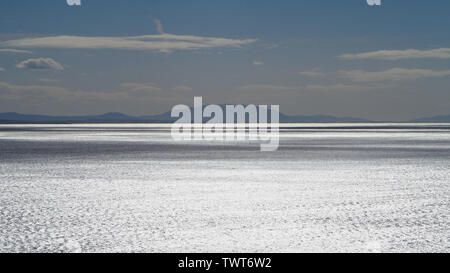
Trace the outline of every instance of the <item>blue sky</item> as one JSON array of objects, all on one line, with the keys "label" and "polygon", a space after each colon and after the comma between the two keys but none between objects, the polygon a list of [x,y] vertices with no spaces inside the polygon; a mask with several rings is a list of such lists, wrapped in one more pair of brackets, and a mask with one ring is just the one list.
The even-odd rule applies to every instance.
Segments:
[{"label": "blue sky", "polygon": [[416,0],[383,0],[380,7],[369,7],[364,0],[271,1],[265,0],[149,1],[83,0],[80,7],[68,6],[65,0],[34,1],[18,0],[11,1],[3,0],[0,4],[0,112],[18,112],[62,115],[89,114],[117,111],[137,115],[155,114],[169,110],[174,104],[192,104],[193,96],[203,96],[206,103],[280,104],[281,111],[288,114],[352,116],[377,120],[404,120],[425,116],[450,114],[450,2],[443,0],[422,1]]}]

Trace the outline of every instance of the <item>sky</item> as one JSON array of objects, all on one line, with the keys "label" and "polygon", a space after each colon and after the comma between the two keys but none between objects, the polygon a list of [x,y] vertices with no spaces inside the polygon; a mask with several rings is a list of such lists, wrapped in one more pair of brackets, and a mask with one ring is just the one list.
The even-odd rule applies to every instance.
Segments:
[{"label": "sky", "polygon": [[176,104],[193,105],[193,96],[202,96],[205,104],[279,104],[281,112],[291,115],[315,115],[320,114],[357,117],[380,121],[403,121],[421,117],[450,114],[450,0],[382,0],[382,6],[369,6],[365,0],[336,1],[332,0],[169,0],[81,0],[81,6],[69,6],[65,0],[0,0],[0,112],[16,112],[29,114],[82,115],[120,112],[132,115],[152,115],[168,111]]}]

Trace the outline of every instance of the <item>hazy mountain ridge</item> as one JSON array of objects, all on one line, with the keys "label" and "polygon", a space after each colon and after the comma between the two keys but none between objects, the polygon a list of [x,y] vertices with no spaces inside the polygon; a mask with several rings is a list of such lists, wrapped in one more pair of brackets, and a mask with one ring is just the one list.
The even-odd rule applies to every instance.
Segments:
[{"label": "hazy mountain ridge", "polygon": [[[158,115],[136,116],[132,116],[117,112],[112,112],[99,115],[73,116],[59,116],[43,115],[23,114],[12,112],[5,113],[0,113],[0,123],[8,124],[9,123],[128,123],[168,123],[176,121],[179,118],[172,118],[169,111]],[[315,115],[309,116],[301,115],[291,116],[281,113],[280,114],[280,122],[283,123],[370,123],[375,121],[352,117],[338,117],[327,115]],[[450,115],[427,117],[408,121],[409,122],[450,122]],[[268,113],[270,117],[270,109]]]}]

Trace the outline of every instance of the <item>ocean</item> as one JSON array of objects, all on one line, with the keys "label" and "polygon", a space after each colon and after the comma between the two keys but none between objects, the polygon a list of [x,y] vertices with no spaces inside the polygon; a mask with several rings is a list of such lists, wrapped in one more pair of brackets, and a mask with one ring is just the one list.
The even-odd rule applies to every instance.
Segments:
[{"label": "ocean", "polygon": [[261,152],[257,142],[229,142],[173,141],[170,135],[170,126],[162,124],[75,124],[71,125],[0,125],[0,252],[450,252],[450,124],[285,124],[280,132],[280,146],[276,152]]}]

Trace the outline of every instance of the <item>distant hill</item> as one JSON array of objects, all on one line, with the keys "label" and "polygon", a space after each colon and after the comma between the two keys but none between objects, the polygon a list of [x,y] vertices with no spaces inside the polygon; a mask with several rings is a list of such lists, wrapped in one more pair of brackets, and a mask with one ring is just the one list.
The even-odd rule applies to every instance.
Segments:
[{"label": "distant hill", "polygon": [[[116,112],[99,115],[73,116],[57,116],[41,115],[23,114],[11,112],[7,113],[0,113],[0,123],[6,124],[19,123],[103,123],[170,123],[175,121],[179,118],[172,118],[169,111],[159,115],[143,116],[132,116]],[[326,115],[322,115],[304,116],[300,115],[296,116],[291,116],[280,113],[280,122],[283,123],[369,123],[374,122],[369,120],[351,117],[338,117]],[[408,122],[421,122],[425,123],[430,122],[450,122],[450,115],[448,116],[439,116],[417,119]],[[226,106],[222,105],[220,106],[223,108]],[[268,113],[270,117],[270,109]],[[193,114],[193,109],[190,110]],[[203,120],[207,121],[208,119]]]},{"label": "distant hill", "polygon": [[139,121],[139,118],[131,116],[126,115],[121,113],[107,113],[100,115],[74,116],[58,116],[38,115],[24,114],[9,112],[11,113],[0,113],[0,123],[76,123],[83,122],[87,123],[106,122],[108,123],[113,122],[135,122]]},{"label": "distant hill", "polygon": [[[349,117],[339,117],[324,115],[304,116],[298,115],[300,116],[291,116],[281,113],[280,112],[279,118],[281,123],[367,123],[374,122],[369,120],[357,118]],[[139,118],[147,120],[158,120],[174,122],[179,118],[172,118],[170,111],[164,113],[159,115],[149,116],[143,116]],[[225,114],[225,105],[219,105],[222,109]],[[268,108],[268,116],[270,122],[270,116],[271,112]],[[194,110],[191,107],[191,114],[193,115]],[[209,119],[204,119],[205,122]],[[203,109],[206,107],[204,105]]]}]

